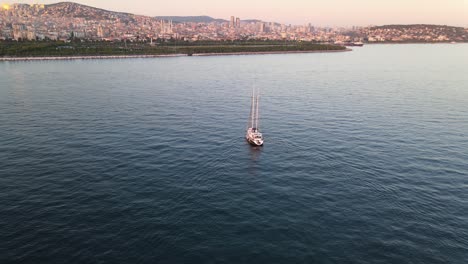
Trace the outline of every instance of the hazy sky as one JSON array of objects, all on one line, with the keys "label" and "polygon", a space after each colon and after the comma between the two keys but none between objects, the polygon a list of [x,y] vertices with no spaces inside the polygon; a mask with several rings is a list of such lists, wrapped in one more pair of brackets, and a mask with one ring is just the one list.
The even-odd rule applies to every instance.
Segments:
[{"label": "hazy sky", "polygon": [[[133,0],[129,1],[111,0],[76,0],[76,2],[115,11],[123,11],[138,14],[154,16],[159,15],[208,15],[213,17],[227,19],[232,15],[245,19],[250,18],[256,18],[266,21],[275,21],[283,23],[302,24],[310,22],[315,25],[344,26],[358,25],[405,24],[421,23],[454,25],[468,27],[468,0]],[[7,3],[19,2],[24,3],[54,3],[59,1],[48,0],[36,1],[12,1],[0,0]]]}]

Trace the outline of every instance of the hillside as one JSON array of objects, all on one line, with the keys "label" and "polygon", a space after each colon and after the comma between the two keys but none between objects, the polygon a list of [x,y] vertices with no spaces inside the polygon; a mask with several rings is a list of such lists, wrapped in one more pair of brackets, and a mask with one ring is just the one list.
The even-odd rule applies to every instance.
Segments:
[{"label": "hillside", "polygon": [[392,24],[390,25],[375,26],[369,28],[371,29],[394,29],[398,30],[415,29],[434,29],[447,30],[451,30],[455,29],[460,30],[458,29],[464,30],[464,28],[462,27],[458,27],[443,25],[423,24]]},{"label": "hillside", "polygon": [[423,42],[446,41],[456,41],[463,42],[468,41],[468,32],[466,28],[443,25],[415,24],[411,25],[387,25],[371,27],[365,30],[365,35],[369,36],[369,40],[376,39],[376,41],[382,41],[405,42],[412,41]]},{"label": "hillside", "polygon": [[75,3],[71,2],[62,2],[54,4],[46,5],[43,11],[43,14],[61,17],[69,17],[84,18],[88,20],[113,20],[117,18],[133,17],[134,15],[128,13],[116,12],[102,9],[80,4]]},{"label": "hillside", "polygon": [[163,20],[171,20],[176,23],[183,23],[190,22],[201,23],[205,23],[220,22],[220,23],[229,21],[222,19],[216,19],[209,16],[157,16],[156,19]]}]

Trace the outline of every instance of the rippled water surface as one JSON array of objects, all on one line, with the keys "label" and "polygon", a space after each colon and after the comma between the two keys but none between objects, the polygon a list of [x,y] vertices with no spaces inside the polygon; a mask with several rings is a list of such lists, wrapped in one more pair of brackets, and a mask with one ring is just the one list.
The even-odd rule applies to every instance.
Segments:
[{"label": "rippled water surface", "polygon": [[[466,263],[468,256],[468,44],[441,45],[370,45],[343,53],[265,55],[142,59],[21,62],[0,62],[0,262],[65,263],[119,262],[128,263]],[[256,149],[246,144],[244,136],[250,104],[249,96],[253,86],[260,88],[261,129],[265,137],[265,147]]]}]

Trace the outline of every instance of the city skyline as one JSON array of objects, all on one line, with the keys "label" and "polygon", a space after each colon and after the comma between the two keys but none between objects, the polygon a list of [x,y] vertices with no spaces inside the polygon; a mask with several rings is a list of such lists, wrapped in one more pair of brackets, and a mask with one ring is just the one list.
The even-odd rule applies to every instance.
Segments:
[{"label": "city skyline", "polygon": [[[410,2],[401,0],[386,1],[357,0],[353,1],[331,0],[326,2],[295,0],[276,2],[261,0],[256,1],[238,0],[234,2],[206,0],[201,0],[196,2],[183,0],[173,0],[170,5],[163,1],[138,0],[131,2],[100,0],[75,0],[74,2],[113,11],[126,12],[140,15],[155,16],[171,15],[178,16],[190,16],[205,15],[228,20],[232,16],[239,17],[243,19],[260,19],[266,21],[273,21],[288,24],[304,24],[309,23],[322,26],[358,26],[392,24],[441,24],[468,27],[468,5],[462,0],[449,0],[442,2],[435,0],[414,0]],[[43,1],[1,1],[6,4],[19,3],[33,4],[37,3],[50,4],[62,1],[41,0]]]}]

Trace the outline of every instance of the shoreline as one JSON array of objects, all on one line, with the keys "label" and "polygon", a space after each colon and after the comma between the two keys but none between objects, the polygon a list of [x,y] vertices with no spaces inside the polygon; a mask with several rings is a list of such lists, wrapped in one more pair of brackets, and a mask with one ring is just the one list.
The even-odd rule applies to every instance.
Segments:
[{"label": "shoreline", "polygon": [[175,57],[188,56],[185,54],[168,54],[166,55],[101,55],[97,55],[99,56],[93,55],[65,56],[43,56],[31,57],[33,56],[27,57],[0,57],[0,61],[32,61],[55,60],[79,60],[102,59],[119,59],[142,58],[146,58],[169,57]]},{"label": "shoreline", "polygon": [[222,56],[243,55],[258,55],[279,54],[288,54],[309,53],[326,53],[343,52],[352,51],[352,49],[346,48],[347,49],[339,50],[321,50],[301,51],[275,51],[255,52],[236,52],[216,53],[202,53],[194,54],[191,56]]},{"label": "shoreline", "polygon": [[366,45],[383,44],[395,44],[399,45],[404,44],[422,44],[427,45],[446,44],[468,44],[468,42],[464,41],[462,42],[373,42],[363,43]]},{"label": "shoreline", "polygon": [[347,48],[343,50],[322,50],[300,51],[276,51],[254,52],[238,52],[216,53],[198,53],[190,55],[181,53],[182,54],[172,54],[150,55],[105,55],[99,56],[93,55],[85,56],[87,55],[71,56],[48,56],[26,57],[0,57],[0,61],[40,61],[63,60],[79,60],[102,59],[121,59],[144,58],[169,58],[173,57],[208,56],[222,56],[245,55],[257,55],[280,54],[287,54],[310,53],[326,53],[343,52],[352,51],[352,49]]}]

